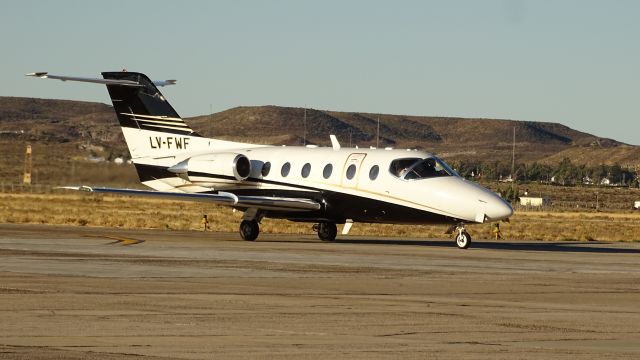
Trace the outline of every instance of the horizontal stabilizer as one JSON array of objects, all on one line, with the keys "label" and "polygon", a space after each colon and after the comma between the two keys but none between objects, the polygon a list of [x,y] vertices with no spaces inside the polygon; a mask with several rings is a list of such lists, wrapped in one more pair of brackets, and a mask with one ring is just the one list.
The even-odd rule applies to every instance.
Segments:
[{"label": "horizontal stabilizer", "polygon": [[220,192],[216,194],[202,193],[167,192],[144,190],[112,188],[80,186],[67,186],[59,188],[63,189],[89,192],[96,193],[105,193],[138,196],[150,196],[162,198],[167,198],[179,200],[206,202],[222,205],[232,206],[236,208],[255,208],[263,210],[282,211],[310,211],[319,210],[322,206],[317,202],[311,199],[299,198],[289,198],[254,196],[236,196],[236,194]]},{"label": "horizontal stabilizer", "polygon": [[[114,85],[123,86],[138,87],[142,87],[143,85],[137,82],[129,80],[106,79],[100,78],[89,78],[81,77],[63,76],[50,74],[47,72],[35,72],[24,75],[28,76],[46,79],[57,79],[63,81],[72,81],[94,83],[106,85]],[[159,81],[153,81],[153,85],[160,86],[175,85],[177,80],[163,80]]]}]

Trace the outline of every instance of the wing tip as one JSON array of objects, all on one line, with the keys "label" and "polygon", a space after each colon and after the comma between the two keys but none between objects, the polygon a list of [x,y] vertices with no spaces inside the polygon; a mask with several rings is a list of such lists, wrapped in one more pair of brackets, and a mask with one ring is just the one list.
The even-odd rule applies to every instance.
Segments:
[{"label": "wing tip", "polygon": [[25,76],[37,77],[42,78],[46,78],[48,74],[48,72],[35,72],[31,73],[25,74]]},{"label": "wing tip", "polygon": [[92,187],[81,185],[83,186],[65,186],[57,187],[56,189],[72,190],[77,191],[93,192],[93,188]]}]

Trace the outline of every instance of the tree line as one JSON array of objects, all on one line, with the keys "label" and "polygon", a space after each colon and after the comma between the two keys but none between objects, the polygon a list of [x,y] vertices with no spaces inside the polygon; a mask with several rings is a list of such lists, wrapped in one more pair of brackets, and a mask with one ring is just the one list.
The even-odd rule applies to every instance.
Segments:
[{"label": "tree line", "polygon": [[453,161],[452,165],[461,176],[468,178],[490,180],[506,180],[512,177],[512,181],[527,182],[531,181],[567,185],[589,184],[598,185],[602,184],[603,179],[607,179],[610,185],[615,185],[635,187],[639,186],[638,174],[634,168],[624,167],[617,163],[612,165],[601,164],[596,166],[589,166],[585,164],[575,164],[568,158],[564,158],[561,162],[554,164],[540,163],[536,162],[530,163],[518,163],[514,166],[512,175],[512,163],[496,161],[491,162]]}]

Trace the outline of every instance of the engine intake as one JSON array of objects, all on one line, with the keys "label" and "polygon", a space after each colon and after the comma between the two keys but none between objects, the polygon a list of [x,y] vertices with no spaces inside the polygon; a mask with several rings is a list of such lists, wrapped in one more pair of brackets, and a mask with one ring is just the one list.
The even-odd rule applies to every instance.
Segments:
[{"label": "engine intake", "polygon": [[245,156],[239,153],[233,160],[232,168],[235,176],[237,180],[244,180],[248,178],[251,172],[251,164],[249,159]]}]

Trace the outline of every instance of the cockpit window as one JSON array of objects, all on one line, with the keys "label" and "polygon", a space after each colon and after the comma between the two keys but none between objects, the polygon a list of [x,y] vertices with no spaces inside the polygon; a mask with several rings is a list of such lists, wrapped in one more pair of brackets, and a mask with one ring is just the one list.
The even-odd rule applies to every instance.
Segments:
[{"label": "cockpit window", "polygon": [[415,180],[435,177],[454,176],[458,176],[456,172],[440,159],[436,157],[430,157],[425,159],[417,158],[411,158],[397,159],[393,161],[390,166],[390,170],[391,174],[402,179],[409,180]]}]

